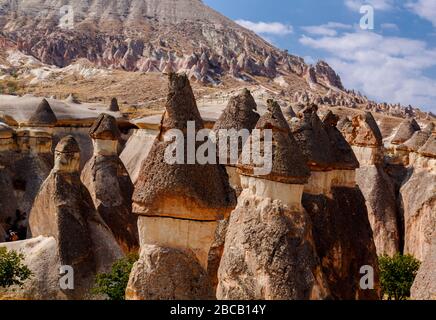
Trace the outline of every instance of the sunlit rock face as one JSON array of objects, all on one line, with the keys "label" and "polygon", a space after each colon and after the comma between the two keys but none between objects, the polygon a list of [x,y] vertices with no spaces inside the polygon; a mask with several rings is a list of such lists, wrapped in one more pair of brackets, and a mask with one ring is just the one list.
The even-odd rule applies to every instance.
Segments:
[{"label": "sunlit rock face", "polygon": [[258,175],[255,170],[259,164],[238,164],[238,172],[241,176],[242,192],[238,199],[238,205],[231,214],[225,239],[224,249],[218,273],[217,299],[263,299],[267,300],[284,299],[324,299],[330,294],[323,275],[314,244],[310,219],[301,205],[304,183],[308,180],[310,172],[305,164],[305,160],[294,139],[278,104],[269,100],[267,113],[259,119],[256,128],[260,130],[271,129],[273,141],[272,160],[272,171],[263,177]]},{"label": "sunlit rock face", "polygon": [[[378,299],[380,295],[378,280],[378,267],[376,250],[364,198],[360,189],[356,185],[356,171],[359,167],[359,163],[350,145],[336,127],[338,119],[331,111],[325,115],[321,121],[317,114],[317,106],[309,105],[297,113],[297,118],[291,122],[291,127],[298,144],[307,157],[307,163],[311,170],[311,177],[304,187],[302,203],[312,222],[312,232],[316,249],[321,262],[321,270],[325,274],[332,299]],[[364,264],[374,267],[375,285],[373,290],[361,290],[359,271]],[[368,139],[375,141],[375,137],[369,138],[367,134],[361,135],[352,130],[349,134],[354,140],[363,142]]]},{"label": "sunlit rock face", "polygon": [[135,129],[131,136],[129,138],[125,145],[124,149],[120,155],[120,158],[125,166],[133,183],[135,184],[138,178],[142,162],[146,159],[153,144],[159,132],[155,130],[143,129]]},{"label": "sunlit rock face", "polygon": [[58,252],[58,243],[54,237],[46,237],[41,236],[31,239],[20,241],[4,243],[0,243],[0,247],[4,247],[8,250],[13,250],[24,255],[24,259],[23,263],[28,266],[33,275],[24,283],[23,287],[13,286],[7,289],[0,289],[0,299],[9,300],[55,300],[74,299],[69,295],[68,290],[63,291],[60,287],[60,280],[61,276],[59,271],[62,264]]},{"label": "sunlit rock face", "polygon": [[400,190],[404,215],[405,232],[404,241],[404,251],[415,256],[418,259],[422,261],[430,250],[433,231],[436,227],[436,174],[435,170],[436,158],[436,135],[431,135],[425,143],[417,152],[413,152],[411,157],[413,163],[410,168],[412,172],[404,182]]},{"label": "sunlit rock face", "polygon": [[137,221],[137,217],[132,213],[131,202],[133,191],[133,185],[127,171],[119,158],[117,153],[120,134],[115,118],[106,114],[102,114],[95,122],[90,130],[90,135],[93,140],[94,148],[94,156],[86,163],[80,178],[89,191],[97,211],[111,230],[122,249],[126,253],[136,250],[139,246],[138,240]]},{"label": "sunlit rock face", "polygon": [[56,242],[56,252],[62,265],[71,265],[74,269],[76,289],[64,291],[69,299],[84,299],[93,283],[96,272],[107,271],[116,259],[122,258],[122,252],[110,230],[96,211],[89,192],[81,182],[79,173],[80,151],[77,143],[73,137],[69,136],[62,139],[55,149],[55,164],[53,169],[42,185],[30,213],[29,222],[29,230],[33,237],[41,236],[54,238]]},{"label": "sunlit rock face", "polygon": [[[141,256],[132,271],[127,291],[127,299],[142,299],[150,296],[139,285],[147,282],[152,287],[157,287],[162,270],[168,268],[166,260],[179,255],[184,262],[179,270],[170,271],[170,274],[181,272],[178,276],[183,280],[176,283],[173,291],[161,291],[163,295],[155,295],[150,297],[164,299],[197,299],[204,297],[204,293],[213,291],[207,271],[210,251],[219,221],[227,218],[236,203],[235,191],[230,187],[224,166],[210,164],[200,165],[170,164],[165,161],[165,150],[171,144],[162,137],[171,129],[178,129],[186,132],[188,121],[195,121],[195,132],[204,128],[189,81],[185,75],[170,74],[166,109],[161,122],[160,132],[153,145],[147,158],[142,162],[133,197],[133,211],[139,216],[138,221]],[[206,279],[201,282],[202,290],[184,290],[190,283],[205,273]],[[154,260],[152,252],[156,252],[162,259]],[[155,246],[155,251],[148,251],[149,246]],[[150,259],[158,265],[149,264]],[[188,137],[184,137],[185,144]]]},{"label": "sunlit rock face", "polygon": [[433,229],[433,233],[430,247],[422,263],[411,289],[411,298],[415,300],[436,300],[436,280],[435,282],[436,273],[436,233]]},{"label": "sunlit rock face", "polygon": [[384,254],[393,255],[400,251],[401,233],[401,219],[398,212],[395,187],[393,182],[389,175],[384,171],[383,152],[384,152],[382,136],[379,128],[371,113],[364,113],[366,114],[356,116],[350,121],[346,121],[342,125],[341,130],[344,136],[351,145],[354,152],[359,162],[360,166],[356,171],[356,181],[365,198],[369,221],[373,231],[375,244],[379,255]]}]

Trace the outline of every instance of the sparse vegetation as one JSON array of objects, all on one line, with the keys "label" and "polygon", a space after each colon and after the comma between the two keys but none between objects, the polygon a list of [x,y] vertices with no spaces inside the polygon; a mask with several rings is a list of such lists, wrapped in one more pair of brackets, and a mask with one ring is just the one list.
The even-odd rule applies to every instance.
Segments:
[{"label": "sparse vegetation", "polygon": [[96,284],[93,290],[93,293],[98,294],[104,294],[108,296],[110,300],[125,300],[125,292],[133,265],[139,258],[139,254],[130,254],[124,258],[119,260],[113,264],[112,268],[110,273],[106,273],[98,274],[96,278]]},{"label": "sparse vegetation", "polygon": [[32,273],[27,266],[23,263],[24,255],[12,250],[9,251],[5,248],[0,248],[0,288],[6,288],[10,287],[14,285],[22,286],[27,279],[32,275]]},{"label": "sparse vegetation", "polygon": [[384,294],[388,300],[404,300],[410,297],[410,291],[421,263],[417,259],[410,255],[402,255],[398,253],[392,257],[385,255],[379,257],[380,276],[381,286]]}]

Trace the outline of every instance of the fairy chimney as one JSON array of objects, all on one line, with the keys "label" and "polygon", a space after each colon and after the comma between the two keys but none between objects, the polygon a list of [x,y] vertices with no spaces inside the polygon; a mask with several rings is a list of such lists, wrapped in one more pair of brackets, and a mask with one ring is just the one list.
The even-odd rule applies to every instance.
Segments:
[{"label": "fairy chimney", "polygon": [[38,194],[35,199],[29,218],[29,227],[32,237],[42,236],[55,238],[57,242],[57,248],[61,265],[69,265],[73,267],[78,284],[77,291],[72,290],[71,295],[83,295],[82,289],[87,290],[91,284],[92,278],[96,272],[107,271],[115,260],[122,256],[122,252],[116,242],[112,233],[96,211],[89,192],[80,180],[79,168],[80,162],[80,149],[75,139],[71,135],[62,139],[55,148],[55,164],[50,174],[42,185]]},{"label": "fairy chimney", "polygon": [[109,111],[113,112],[117,112],[120,111],[117,99],[116,98],[112,98],[109,106]]},{"label": "fairy chimney", "polygon": [[[250,164],[238,164],[238,171],[241,175],[243,190],[239,198],[238,205],[231,215],[225,241],[223,256],[219,265],[217,299],[251,300],[324,299],[330,294],[322,273],[311,233],[311,222],[301,203],[304,185],[307,181],[310,173],[303,155],[294,139],[278,104],[273,101],[268,101],[268,109],[255,126],[263,134],[267,130],[272,130],[271,173],[263,176],[254,174],[254,169],[259,165],[254,162]],[[266,149],[268,141],[263,140]]]},{"label": "fairy chimney", "polygon": [[405,142],[411,138],[415,132],[421,130],[419,125],[416,121],[415,119],[407,119],[402,122],[397,131],[391,142],[391,143],[395,145],[399,145]]},{"label": "fairy chimney", "polygon": [[[226,219],[236,204],[235,194],[228,181],[228,177],[223,166],[215,164],[200,164],[195,160],[193,164],[186,164],[188,148],[184,148],[184,163],[170,163],[165,156],[166,150],[173,147],[174,143],[178,146],[194,143],[194,150],[198,147],[189,135],[195,133],[204,128],[189,81],[186,75],[182,75],[171,73],[169,77],[168,96],[163,117],[161,123],[160,132],[147,158],[142,165],[133,196],[133,212],[139,215],[138,224],[141,252],[140,262],[136,264],[132,271],[127,291],[129,299],[140,299],[148,296],[140,285],[141,281],[153,276],[153,272],[144,269],[139,266],[151,258],[144,248],[151,245],[161,248],[171,248],[179,250],[199,263],[206,271],[209,252],[219,220]],[[174,141],[174,135],[168,140],[168,136],[176,131],[170,129],[178,129],[179,144]]]},{"label": "fairy chimney", "polygon": [[117,154],[118,141],[120,134],[115,117],[105,114],[101,114],[94,123],[91,128],[89,134],[93,141],[94,149],[94,154],[84,167],[81,175],[81,179],[84,185],[88,188],[97,211],[111,230],[119,244],[126,254],[138,248],[137,216],[132,213],[131,201],[134,187],[127,171]]},{"label": "fairy chimney", "polygon": [[[243,147],[244,132],[247,139],[259,119],[259,115],[257,112],[257,106],[255,101],[249,90],[245,89],[240,93],[230,99],[227,106],[215,124],[213,128],[217,141],[218,149],[220,151],[220,141],[228,146],[226,147],[227,154],[222,156],[225,161],[226,169],[231,185],[239,195],[241,191],[241,186],[239,174],[236,173],[236,164],[237,160],[241,154]],[[232,163],[231,154],[231,150],[232,132],[237,135],[238,139],[237,151],[234,155],[236,159]]]}]

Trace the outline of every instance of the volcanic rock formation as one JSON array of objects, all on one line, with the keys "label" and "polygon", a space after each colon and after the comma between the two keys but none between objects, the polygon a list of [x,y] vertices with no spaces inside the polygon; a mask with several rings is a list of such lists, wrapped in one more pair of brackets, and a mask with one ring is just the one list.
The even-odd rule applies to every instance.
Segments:
[{"label": "volcanic rock formation", "polygon": [[404,251],[411,254],[421,261],[424,259],[431,247],[432,234],[436,227],[436,135],[432,134],[428,139],[426,143],[416,152],[412,152],[408,155],[411,160],[408,169],[410,173],[403,183],[400,192],[400,199],[402,203],[405,230],[404,241]]},{"label": "volcanic rock formation", "polygon": [[52,237],[56,240],[56,249],[61,265],[73,266],[75,278],[75,290],[66,290],[65,295],[71,298],[82,298],[92,283],[93,277],[97,271],[105,271],[109,269],[114,261],[122,256],[122,252],[110,230],[95,210],[90,194],[80,180],[79,170],[80,156],[80,149],[73,137],[67,136],[60,141],[55,150],[55,166],[41,187],[30,214],[29,223],[30,232],[33,237],[43,236]]},{"label": "volcanic rock formation", "polygon": [[417,300],[436,300],[436,232],[433,232],[431,243],[431,247],[430,247],[426,256],[420,268],[416,277],[413,285],[411,289],[411,298]]},{"label": "volcanic rock formation", "polygon": [[125,253],[133,251],[139,247],[137,225],[137,217],[132,212],[132,197],[134,188],[126,169],[117,154],[118,144],[118,140],[120,137],[120,132],[115,118],[107,114],[102,114],[95,122],[90,131],[90,135],[93,140],[94,148],[94,155],[87,163],[84,168],[81,175],[81,179],[83,183],[88,189],[90,193],[97,211],[111,230],[117,240],[118,244],[122,247]]},{"label": "volcanic rock formation", "polygon": [[[305,186],[302,203],[304,207],[309,214],[313,225],[313,234],[318,255],[321,260],[322,270],[326,277],[332,298],[337,299],[376,299],[380,297],[378,282],[378,267],[376,250],[365,204],[365,200],[360,189],[356,186],[355,171],[357,164],[351,148],[344,146],[344,141],[338,144],[339,137],[333,127],[337,119],[332,115],[327,116],[324,123],[318,118],[316,106],[310,105],[298,113],[299,119],[291,124],[295,138],[307,157],[308,165],[312,172],[309,181]],[[360,267],[370,265],[374,270],[375,285],[373,290],[363,290],[360,286]]]},{"label": "volcanic rock formation", "polygon": [[356,181],[362,192],[365,198],[368,216],[373,231],[375,244],[379,255],[385,254],[392,255],[400,251],[401,230],[399,227],[401,222],[398,217],[395,188],[390,178],[385,171],[383,165],[383,145],[382,136],[376,122],[370,112],[353,117],[352,122],[343,125],[342,130],[345,137],[351,145],[360,163],[360,168],[357,168]]},{"label": "volcanic rock formation", "polygon": [[[218,221],[225,219],[235,206],[235,194],[228,182],[228,177],[223,166],[212,164],[182,164],[178,163],[170,164],[165,157],[165,152],[174,142],[174,136],[167,139],[166,135],[172,133],[172,129],[177,129],[183,132],[182,142],[184,146],[190,143],[187,130],[190,125],[195,132],[204,128],[187,75],[179,75],[171,73],[169,77],[169,91],[164,114],[162,118],[160,132],[147,158],[143,163],[135,186],[133,211],[139,215],[138,224],[141,249],[140,260],[134,265],[126,292],[129,299],[143,299],[153,296],[149,290],[159,284],[157,282],[147,287],[141,285],[150,281],[158,281],[159,277],[154,278],[164,265],[155,267],[146,261],[166,262],[178,255],[184,255],[183,261],[193,260],[185,265],[179,272],[190,272],[183,276],[193,283],[197,282],[199,273],[191,266],[199,264],[206,273],[210,248],[213,242]],[[201,298],[192,295],[180,294],[182,287],[166,292],[179,294],[164,296],[168,299],[187,298],[192,299]],[[151,256],[157,250],[150,250],[149,245],[155,245],[162,259],[156,260]],[[187,148],[184,148],[184,161],[187,161]],[[205,287],[202,292],[209,292]],[[150,267],[143,269],[144,264]],[[198,150],[198,142],[194,150]],[[168,247],[171,251],[164,251]],[[178,249],[177,254],[173,249]],[[208,285],[212,288],[208,279]]]},{"label": "volcanic rock formation", "polygon": [[241,175],[243,191],[238,200],[238,205],[230,217],[223,256],[219,267],[217,297],[221,299],[269,299],[322,299],[328,296],[328,289],[321,270],[320,262],[317,256],[312,235],[310,218],[302,207],[301,201],[304,185],[308,180],[310,172],[306,165],[306,161],[292,135],[280,108],[276,102],[268,101],[268,112],[261,117],[255,128],[263,132],[268,129],[272,131],[272,170],[269,175],[261,176],[255,175],[255,167],[260,165],[254,162],[250,164],[238,165],[238,171]]},{"label": "volcanic rock formation", "polygon": [[[236,164],[243,149],[244,137],[239,135],[242,130],[245,130],[246,138],[250,135],[260,117],[258,116],[256,103],[250,92],[245,88],[242,93],[230,99],[227,106],[224,110],[220,117],[216,122],[213,129],[217,139],[217,144],[220,148],[220,142],[227,145],[226,154],[222,156],[225,159],[226,169],[229,176],[231,186],[235,189],[236,193],[240,195],[241,189],[241,184],[239,176],[236,172]],[[232,151],[232,139],[235,139],[235,134],[238,141],[238,152],[233,154],[235,159],[231,159]],[[220,139],[220,132],[224,134],[223,130],[227,130],[228,136],[224,135],[223,139]]]}]

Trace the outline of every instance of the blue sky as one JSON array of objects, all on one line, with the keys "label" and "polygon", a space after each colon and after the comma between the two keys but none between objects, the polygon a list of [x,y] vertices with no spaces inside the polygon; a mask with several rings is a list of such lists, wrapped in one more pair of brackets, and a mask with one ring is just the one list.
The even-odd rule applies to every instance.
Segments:
[{"label": "blue sky", "polygon": [[[395,103],[399,102],[405,105],[411,104],[436,113],[436,0],[272,0],[268,1],[260,0],[203,0],[206,4],[241,24],[251,29],[278,47],[284,49],[288,49],[290,53],[303,57],[309,63],[322,59],[330,63],[340,75],[346,87],[359,90],[374,100]],[[363,15],[359,12],[361,5],[370,4],[374,9],[374,30],[363,30],[358,26]]]}]

